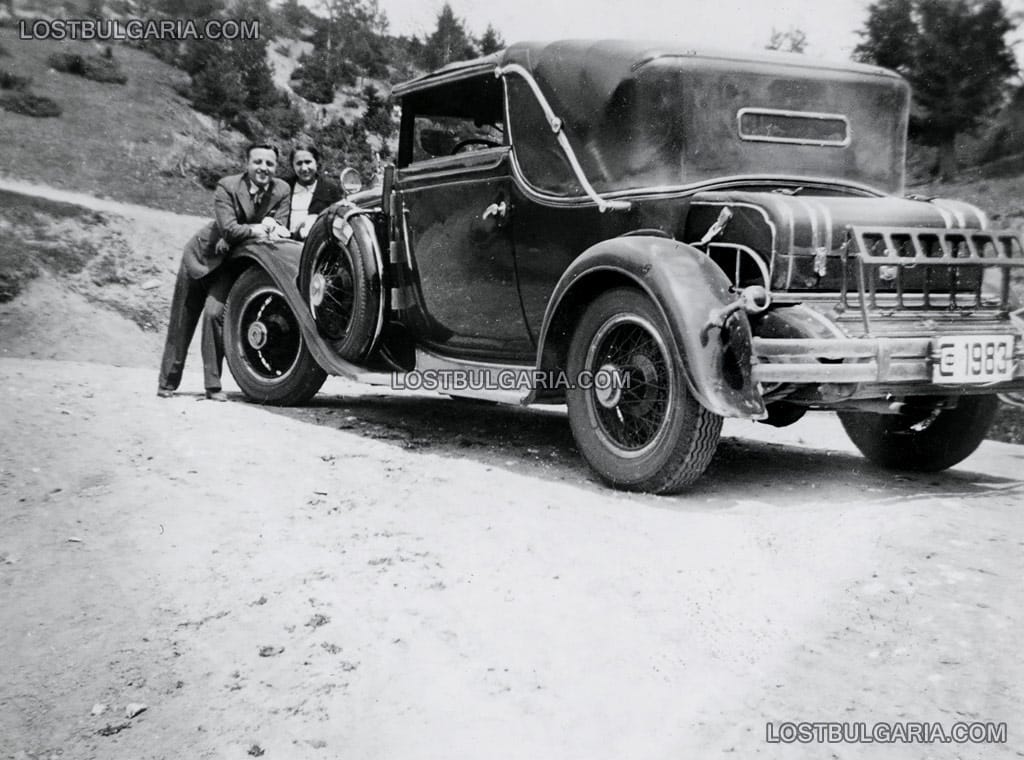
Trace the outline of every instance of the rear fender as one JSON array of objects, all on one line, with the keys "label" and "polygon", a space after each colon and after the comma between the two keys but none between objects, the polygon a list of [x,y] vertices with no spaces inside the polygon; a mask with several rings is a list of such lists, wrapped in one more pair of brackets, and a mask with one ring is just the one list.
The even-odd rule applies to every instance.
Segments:
[{"label": "rear fender", "polygon": [[578,257],[559,280],[545,314],[538,347],[538,365],[542,370],[565,369],[564,356],[576,320],[587,303],[610,287],[629,283],[645,292],[664,316],[672,335],[671,349],[684,369],[689,389],[705,408],[721,416],[760,419],[766,415],[764,404],[751,372],[751,328],[745,312],[736,310],[722,328],[705,329],[713,313],[737,300],[727,277],[715,263],[699,250],[674,240],[651,236],[637,235],[611,239],[595,245]]},{"label": "rear fender", "polygon": [[307,348],[317,363],[328,373],[372,384],[388,384],[388,375],[371,372],[336,355],[320,336],[309,308],[300,293],[297,285],[302,246],[300,242],[289,240],[273,241],[252,241],[239,246],[232,252],[228,265],[241,271],[249,266],[257,266],[263,269],[274,281],[283,294],[298,322]]}]

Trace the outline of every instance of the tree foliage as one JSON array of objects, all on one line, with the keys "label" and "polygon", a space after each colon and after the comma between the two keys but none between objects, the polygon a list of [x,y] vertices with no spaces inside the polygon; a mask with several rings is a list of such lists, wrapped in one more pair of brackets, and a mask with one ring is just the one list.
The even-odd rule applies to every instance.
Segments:
[{"label": "tree foliage", "polygon": [[356,81],[357,69],[346,57],[321,49],[300,58],[300,64],[292,74],[293,88],[298,95],[312,102],[326,104],[333,101],[337,87],[344,85],[354,85]]},{"label": "tree foliage", "polygon": [[804,53],[807,45],[807,35],[803,30],[792,26],[785,30],[778,30],[773,27],[769,40],[765,47],[767,50],[796,53]]},{"label": "tree foliage", "polygon": [[490,23],[478,41],[478,45],[481,55],[488,55],[506,48],[506,44],[503,38],[494,28]]},{"label": "tree foliage", "polygon": [[339,171],[348,165],[357,170],[366,182],[372,177],[376,169],[376,156],[367,138],[367,131],[361,123],[349,125],[340,117],[324,125],[312,128],[309,133],[310,137],[319,147],[323,155],[323,166]]},{"label": "tree foliage", "polygon": [[906,77],[913,89],[915,106],[911,127],[912,135],[925,144],[939,147],[939,159],[934,171],[947,177],[955,173],[955,140],[958,135],[976,130],[1002,102],[1009,79],[1017,73],[1016,60],[1005,36],[1014,29],[1001,0],[879,0],[869,7],[869,15],[854,55],[857,60],[894,69]]},{"label": "tree foliage", "polygon": [[387,140],[394,134],[396,126],[392,115],[391,102],[382,97],[373,85],[367,85],[362,93],[366,103],[366,109],[362,118],[362,123],[368,132],[379,135],[382,139]]},{"label": "tree foliage", "polygon": [[450,5],[446,2],[437,16],[437,27],[427,40],[424,49],[425,62],[428,68],[435,69],[452,62],[474,58],[479,54],[462,20],[456,17]]}]

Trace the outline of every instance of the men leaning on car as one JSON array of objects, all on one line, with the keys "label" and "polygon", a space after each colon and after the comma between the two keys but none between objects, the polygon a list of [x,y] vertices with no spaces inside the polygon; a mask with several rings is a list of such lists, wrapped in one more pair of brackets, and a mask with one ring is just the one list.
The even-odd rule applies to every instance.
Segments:
[{"label": "men leaning on car", "polygon": [[196,233],[185,246],[172,297],[168,327],[158,384],[158,397],[170,397],[180,384],[187,353],[201,313],[205,310],[201,343],[206,399],[227,401],[220,384],[223,361],[223,325],[224,305],[231,280],[222,276],[219,267],[233,247],[248,241],[282,239],[290,236],[287,225],[290,209],[288,184],[275,177],[279,150],[270,143],[253,143],[246,148],[246,172],[225,177],[218,182],[214,194],[215,219]]}]

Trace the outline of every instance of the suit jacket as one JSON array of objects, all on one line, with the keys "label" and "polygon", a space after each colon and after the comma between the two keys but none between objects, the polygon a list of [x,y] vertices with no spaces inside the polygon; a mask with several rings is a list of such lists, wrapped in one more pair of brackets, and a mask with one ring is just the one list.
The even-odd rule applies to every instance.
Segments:
[{"label": "suit jacket", "polygon": [[[343,198],[345,194],[339,183],[322,174],[317,177],[317,183],[310,202],[308,213],[314,216],[335,202]],[[290,191],[294,189],[297,180],[294,178],[288,183]],[[288,209],[290,218],[290,196]],[[290,227],[290,220],[286,224]]]},{"label": "suit jacket", "polygon": [[214,192],[214,205],[215,219],[198,231],[186,245],[183,255],[183,264],[191,278],[200,279],[216,269],[235,245],[260,236],[250,225],[258,225],[265,217],[270,216],[283,225],[287,226],[290,209],[290,187],[282,180],[273,177],[258,207],[254,208],[245,173],[225,177],[218,182]]}]

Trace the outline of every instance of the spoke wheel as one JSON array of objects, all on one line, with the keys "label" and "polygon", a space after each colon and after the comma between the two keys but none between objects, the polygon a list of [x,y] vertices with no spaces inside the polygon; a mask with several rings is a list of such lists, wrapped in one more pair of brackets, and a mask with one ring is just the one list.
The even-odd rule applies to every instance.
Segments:
[{"label": "spoke wheel", "polygon": [[314,253],[308,297],[311,309],[321,335],[334,342],[343,339],[350,329],[355,301],[354,278],[351,264],[336,243],[330,241],[322,244]]},{"label": "spoke wheel", "polygon": [[570,423],[578,446],[585,459],[603,480],[619,488],[663,493],[679,492],[700,477],[712,459],[720,433],[722,418],[704,409],[688,390],[684,372],[670,348],[670,333],[659,311],[642,292],[626,288],[609,291],[595,300],[584,313],[571,340],[568,365],[571,388],[566,392]]},{"label": "spoke wheel", "polygon": [[260,268],[246,270],[238,279],[229,294],[225,319],[225,357],[234,378],[247,397],[261,403],[284,405],[303,403],[316,394],[327,376],[308,352],[298,323],[284,295],[270,276]]},{"label": "spoke wheel", "polygon": [[598,367],[594,375],[593,406],[602,434],[612,446],[618,447],[626,456],[638,456],[655,444],[665,429],[672,400],[671,361],[667,350],[654,326],[645,319],[633,314],[621,314],[606,321],[592,340],[586,358],[586,367]]},{"label": "spoke wheel", "polygon": [[327,215],[323,215],[314,224],[304,245],[299,270],[299,287],[317,326],[318,333],[341,358],[354,362],[362,362],[373,352],[380,332],[383,313],[381,274],[375,252],[375,232],[371,221],[362,215],[353,216],[346,222],[344,242],[335,239],[329,228]]}]

